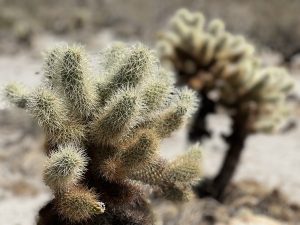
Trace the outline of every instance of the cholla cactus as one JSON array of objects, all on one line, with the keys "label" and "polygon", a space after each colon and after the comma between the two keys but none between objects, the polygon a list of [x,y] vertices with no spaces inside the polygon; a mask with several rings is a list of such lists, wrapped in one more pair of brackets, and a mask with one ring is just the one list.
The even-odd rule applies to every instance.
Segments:
[{"label": "cholla cactus", "polygon": [[173,87],[172,79],[159,66],[153,52],[140,44],[130,47],[123,44],[116,44],[104,51],[101,63],[103,69],[96,74],[92,74],[84,49],[79,46],[68,46],[58,47],[46,53],[44,69],[44,82],[42,86],[33,92],[25,91],[19,86],[15,84],[7,86],[6,93],[8,99],[19,107],[24,108],[34,117],[44,130],[47,138],[47,152],[49,157],[46,163],[44,173],[44,181],[53,191],[55,198],[40,211],[39,225],[80,224],[152,224],[152,217],[143,193],[143,184],[147,184],[160,189],[162,194],[168,199],[178,201],[187,199],[191,192],[191,184],[198,180],[200,175],[200,154],[198,145],[193,146],[191,150],[173,161],[169,162],[161,158],[158,151],[160,140],[169,136],[189,118],[197,106],[197,99],[194,92],[185,88],[177,89]]},{"label": "cholla cactus", "polygon": [[288,73],[283,68],[263,68],[256,55],[253,46],[242,37],[234,35],[226,31],[224,23],[217,19],[213,20],[206,25],[204,16],[200,13],[194,13],[182,8],[176,14],[171,21],[170,29],[160,35],[158,46],[161,56],[166,65],[173,67],[177,74],[179,84],[186,84],[198,91],[202,100],[202,104],[190,133],[190,138],[195,140],[210,135],[206,125],[207,114],[214,113],[217,106],[227,110],[233,121],[232,134],[225,139],[229,145],[228,153],[220,173],[213,183],[213,193],[209,193],[216,197],[220,197],[232,176],[239,158],[246,138],[252,132],[271,132],[277,129],[287,114],[287,97],[293,85]]},{"label": "cholla cactus", "polygon": [[171,20],[171,29],[161,34],[158,44],[163,62],[169,62],[176,70],[180,81],[188,84],[195,89],[211,89],[215,88],[219,80],[237,79],[247,73],[251,73],[251,70],[256,63],[254,59],[254,49],[252,45],[248,43],[242,36],[235,36],[225,30],[225,26],[221,20],[216,19],[212,21],[206,26],[204,17],[200,12],[193,13],[181,8]]}]

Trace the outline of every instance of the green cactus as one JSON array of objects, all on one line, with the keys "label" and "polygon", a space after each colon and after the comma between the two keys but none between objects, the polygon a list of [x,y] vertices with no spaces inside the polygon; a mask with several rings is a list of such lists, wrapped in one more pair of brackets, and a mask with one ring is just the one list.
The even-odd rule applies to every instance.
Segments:
[{"label": "green cactus", "polygon": [[66,190],[70,187],[75,186],[80,181],[83,176],[86,169],[87,163],[87,159],[84,152],[75,146],[71,145],[65,146],[60,146],[58,150],[54,152],[51,152],[50,156],[45,166],[44,175],[44,180],[47,185],[53,189],[60,191]]},{"label": "green cactus", "polygon": [[185,88],[179,90],[173,86],[173,81],[166,72],[159,67],[154,53],[145,46],[138,44],[131,47],[119,43],[112,46],[103,52],[101,62],[102,69],[96,74],[92,74],[87,55],[81,46],[61,46],[47,52],[44,67],[44,81],[42,86],[31,92],[25,92],[21,87],[14,85],[7,86],[6,93],[9,100],[16,105],[27,110],[44,130],[46,137],[48,158],[44,171],[44,180],[54,193],[55,198],[40,211],[38,225],[84,224],[153,224],[153,219],[143,192],[142,186],[148,184],[161,190],[162,196],[172,200],[185,200],[191,193],[191,185],[196,182],[201,174],[199,146],[194,146],[190,151],[171,162],[162,159],[159,153],[159,145],[161,139],[170,135],[187,121],[197,107],[197,98],[194,92]]},{"label": "green cactus", "polygon": [[210,135],[205,121],[208,115],[215,112],[217,107],[225,109],[232,119],[232,134],[226,138],[229,147],[227,156],[219,174],[214,180],[211,188],[213,193],[205,193],[220,199],[234,172],[246,139],[249,134],[257,132],[275,132],[288,113],[287,98],[293,85],[293,81],[287,72],[282,68],[271,67],[267,68],[263,67],[256,54],[253,46],[241,36],[235,35],[226,31],[224,23],[220,20],[216,19],[206,24],[204,16],[198,12],[191,12],[185,9],[180,9],[171,20],[170,29],[160,34],[157,46],[162,60],[167,67],[171,67],[177,75],[178,84],[186,84],[198,92],[202,102],[193,125],[190,131],[190,140],[198,140]]}]

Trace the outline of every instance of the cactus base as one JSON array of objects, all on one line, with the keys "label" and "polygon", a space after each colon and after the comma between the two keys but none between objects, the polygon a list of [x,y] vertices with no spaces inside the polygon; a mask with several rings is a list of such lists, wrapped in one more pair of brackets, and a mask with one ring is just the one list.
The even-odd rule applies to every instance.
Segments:
[{"label": "cactus base", "polygon": [[124,208],[126,208],[126,211],[113,209],[113,210],[108,208],[105,213],[100,215],[96,215],[90,219],[85,221],[81,221],[77,223],[71,222],[65,219],[58,215],[55,206],[54,200],[51,201],[44,206],[39,212],[39,216],[38,220],[37,225],[71,225],[69,224],[76,225],[121,225],[119,224],[126,225],[149,225],[154,224],[153,214],[151,212],[148,204],[144,199],[140,199],[138,203],[130,205],[123,205]]}]

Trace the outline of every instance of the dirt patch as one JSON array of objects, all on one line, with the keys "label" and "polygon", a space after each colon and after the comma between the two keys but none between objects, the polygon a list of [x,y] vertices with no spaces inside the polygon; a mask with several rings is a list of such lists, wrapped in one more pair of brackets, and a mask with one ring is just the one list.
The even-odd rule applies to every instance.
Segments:
[{"label": "dirt patch", "polygon": [[255,181],[248,181],[250,180],[231,185],[227,193],[227,196],[223,204],[209,198],[199,200],[197,199],[182,205],[175,205],[171,203],[163,201],[159,201],[155,203],[155,209],[160,224],[169,225],[180,225],[184,224],[195,225],[223,225],[227,224],[231,225],[244,224],[260,224],[258,225],[287,224],[294,225],[299,224],[300,218],[300,206],[295,204],[291,204],[283,194],[278,190],[270,190]]}]

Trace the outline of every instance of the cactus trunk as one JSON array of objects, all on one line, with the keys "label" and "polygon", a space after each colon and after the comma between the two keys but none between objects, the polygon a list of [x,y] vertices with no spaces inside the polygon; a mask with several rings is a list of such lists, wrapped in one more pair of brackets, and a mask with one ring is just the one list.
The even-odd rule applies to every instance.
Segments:
[{"label": "cactus trunk", "polygon": [[192,141],[198,141],[210,136],[211,135],[209,129],[208,131],[207,122],[207,116],[215,112],[215,102],[208,98],[207,93],[203,92],[202,90],[199,94],[201,97],[201,106],[196,113],[195,116],[194,120],[190,128],[189,133],[189,139]]},{"label": "cactus trunk", "polygon": [[226,138],[228,145],[228,149],[225,157],[219,171],[215,177],[210,181],[204,182],[197,187],[198,196],[203,197],[209,196],[221,201],[222,201],[227,188],[233,178],[241,158],[247,138],[250,133],[247,127],[249,121],[246,115],[238,114],[231,119],[233,119],[232,134]]}]

